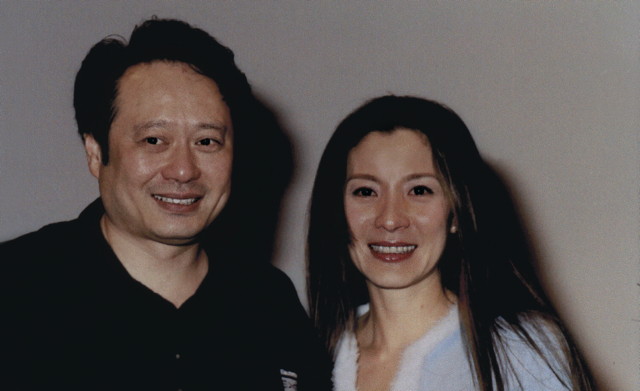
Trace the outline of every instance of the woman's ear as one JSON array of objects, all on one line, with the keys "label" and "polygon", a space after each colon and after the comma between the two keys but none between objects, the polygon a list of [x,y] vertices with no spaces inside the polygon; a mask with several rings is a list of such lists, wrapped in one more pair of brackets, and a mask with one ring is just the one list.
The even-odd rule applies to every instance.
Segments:
[{"label": "woman's ear", "polygon": [[86,155],[88,166],[90,171],[93,176],[99,179],[100,171],[102,164],[101,147],[95,139],[92,134],[84,134],[83,136]]},{"label": "woman's ear", "polygon": [[458,229],[458,223],[457,216],[452,212],[451,211],[449,218],[449,231],[452,235],[453,234],[457,233]]}]

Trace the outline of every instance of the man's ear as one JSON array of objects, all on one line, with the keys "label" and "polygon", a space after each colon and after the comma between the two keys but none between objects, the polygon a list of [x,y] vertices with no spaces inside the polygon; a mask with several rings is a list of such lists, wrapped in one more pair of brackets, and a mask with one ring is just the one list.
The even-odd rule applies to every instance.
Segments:
[{"label": "man's ear", "polygon": [[102,165],[102,151],[100,146],[93,136],[94,135],[88,134],[84,134],[83,136],[86,155],[88,166],[91,173],[94,177],[99,178],[100,173],[100,169]]}]

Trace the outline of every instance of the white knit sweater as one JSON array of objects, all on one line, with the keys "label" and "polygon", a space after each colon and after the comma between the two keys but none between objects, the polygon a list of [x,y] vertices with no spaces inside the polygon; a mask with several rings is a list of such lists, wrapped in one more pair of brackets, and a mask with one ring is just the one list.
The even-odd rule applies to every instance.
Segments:
[{"label": "white knit sweater", "polygon": [[[389,391],[471,391],[476,389],[462,340],[459,323],[457,307],[453,305],[448,314],[442,319],[422,337],[406,348]],[[513,367],[509,370],[504,371],[507,390],[546,391],[567,390],[557,378],[547,364],[519,337],[513,332],[505,331],[502,337],[506,344],[506,349],[512,362]],[[356,390],[359,352],[355,335],[351,332],[347,332],[341,338],[338,344],[333,377],[335,391],[367,391],[365,390]],[[553,361],[554,367],[566,380],[565,364]],[[535,339],[535,330],[529,329],[533,334]]]}]

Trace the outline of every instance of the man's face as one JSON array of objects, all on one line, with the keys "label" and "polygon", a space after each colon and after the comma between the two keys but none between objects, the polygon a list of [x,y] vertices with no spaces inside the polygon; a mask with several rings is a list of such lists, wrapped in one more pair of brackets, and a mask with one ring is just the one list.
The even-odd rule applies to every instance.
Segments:
[{"label": "man's face", "polygon": [[192,243],[197,235],[211,223],[222,210],[230,194],[233,151],[233,129],[229,110],[215,82],[197,73],[185,63],[157,61],[130,67],[119,81],[116,102],[116,114],[109,133],[109,164],[103,165],[101,161],[100,148],[92,137],[88,136],[85,141],[90,170],[98,179],[100,191],[106,212],[102,222],[104,230],[135,240],[147,240],[173,245]]}]

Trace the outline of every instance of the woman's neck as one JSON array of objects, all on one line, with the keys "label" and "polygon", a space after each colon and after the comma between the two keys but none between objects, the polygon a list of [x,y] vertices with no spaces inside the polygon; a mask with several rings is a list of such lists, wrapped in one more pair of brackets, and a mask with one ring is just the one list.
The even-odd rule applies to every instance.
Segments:
[{"label": "woman's neck", "polygon": [[439,283],[431,287],[413,287],[402,289],[381,289],[369,286],[370,304],[370,309],[368,313],[359,319],[356,331],[359,355],[357,368],[357,389],[371,391],[387,391],[391,389],[392,383],[398,370],[403,354],[406,348],[426,333],[448,314],[450,306],[455,302],[455,296],[443,290]]},{"label": "woman's neck", "polygon": [[452,293],[445,291],[439,284],[435,287],[416,287],[404,289],[369,289],[370,297],[370,312],[358,320],[357,335],[358,343],[361,349],[369,349],[380,354],[402,350],[425,334],[447,314],[451,305],[456,302],[455,297]]}]

